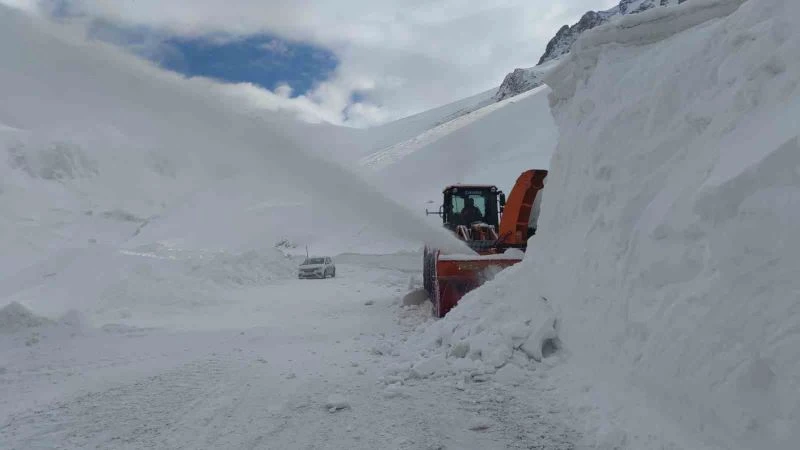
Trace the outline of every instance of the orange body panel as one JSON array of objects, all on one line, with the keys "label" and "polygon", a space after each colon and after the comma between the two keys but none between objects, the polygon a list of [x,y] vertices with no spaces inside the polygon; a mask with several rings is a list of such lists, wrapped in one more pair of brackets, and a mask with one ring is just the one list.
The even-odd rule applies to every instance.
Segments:
[{"label": "orange body panel", "polygon": [[503,269],[519,262],[519,259],[488,259],[484,258],[471,260],[442,260],[437,253],[435,260],[435,279],[432,287],[434,291],[432,297],[434,309],[434,315],[441,318],[451,310],[465,294],[488,281],[498,272]]},{"label": "orange body panel", "polygon": [[505,243],[520,245],[526,243],[528,238],[528,228],[533,205],[537,195],[544,186],[544,180],[548,173],[548,170],[528,170],[520,175],[509,195],[499,225],[499,235],[505,237]]}]

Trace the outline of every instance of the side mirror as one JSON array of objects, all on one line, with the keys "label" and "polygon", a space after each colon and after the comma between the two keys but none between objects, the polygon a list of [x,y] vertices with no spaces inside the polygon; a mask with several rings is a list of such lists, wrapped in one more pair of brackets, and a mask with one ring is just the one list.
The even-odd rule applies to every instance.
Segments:
[{"label": "side mirror", "polygon": [[443,205],[439,207],[438,211],[429,211],[426,207],[426,215],[438,215],[443,217],[444,214],[443,209]]},{"label": "side mirror", "polygon": [[501,208],[505,206],[506,202],[506,198],[504,193],[502,192],[500,192],[499,197],[499,204]]}]

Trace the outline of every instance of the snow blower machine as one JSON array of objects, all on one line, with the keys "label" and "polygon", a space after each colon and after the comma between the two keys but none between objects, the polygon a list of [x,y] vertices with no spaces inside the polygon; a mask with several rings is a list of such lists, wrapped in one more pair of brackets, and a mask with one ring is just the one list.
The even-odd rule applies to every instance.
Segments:
[{"label": "snow blower machine", "polygon": [[440,215],[445,227],[468,245],[476,254],[469,255],[447,254],[436,248],[425,247],[423,265],[423,286],[433,304],[433,315],[441,319],[468,292],[476,288],[490,279],[501,270],[522,261],[528,240],[535,233],[542,189],[548,172],[544,170],[527,170],[519,176],[507,199],[504,193],[493,185],[452,185],[443,189],[443,202],[438,211],[425,211],[429,215]]}]

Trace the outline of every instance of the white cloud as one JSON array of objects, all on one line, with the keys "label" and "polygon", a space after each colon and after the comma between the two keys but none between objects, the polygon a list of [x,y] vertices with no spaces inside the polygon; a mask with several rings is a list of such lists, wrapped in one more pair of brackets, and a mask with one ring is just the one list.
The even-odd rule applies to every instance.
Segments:
[{"label": "white cloud", "polygon": [[287,55],[290,50],[286,42],[282,41],[278,39],[274,39],[260,46],[262,49],[275,54],[280,55]]},{"label": "white cloud", "polygon": [[0,3],[2,3],[10,6],[16,8],[32,12],[37,10],[37,8],[39,1],[37,0],[0,0]]},{"label": "white cloud", "polygon": [[[322,0],[267,1],[259,0],[136,0],[72,0],[71,5],[79,11],[126,25],[147,25],[183,35],[197,35],[222,32],[239,35],[267,32],[285,39],[308,42],[333,50],[341,63],[330,79],[305,96],[290,100],[279,94],[273,96],[282,104],[296,104],[305,114],[310,107],[320,117],[338,117],[335,123],[368,124],[401,117],[465,97],[498,85],[505,74],[515,68],[535,65],[547,41],[562,24],[575,22],[585,10],[609,8],[615,0],[501,0],[490,2],[483,0]],[[365,97],[360,105],[351,105],[350,97],[356,90]],[[275,45],[273,50],[280,51],[281,45]]]},{"label": "white cloud", "polygon": [[288,84],[282,83],[277,86],[274,92],[277,95],[284,98],[290,98],[293,91],[293,89]]},{"label": "white cloud", "polygon": [[337,101],[323,96],[315,97],[303,95],[290,99],[291,87],[284,84],[277,87],[274,92],[250,83],[243,83],[227,84],[208,80],[209,85],[223,94],[237,100],[250,107],[272,111],[285,111],[293,113],[301,120],[311,123],[321,123],[325,122],[340,125],[344,125],[341,112],[346,106]]}]

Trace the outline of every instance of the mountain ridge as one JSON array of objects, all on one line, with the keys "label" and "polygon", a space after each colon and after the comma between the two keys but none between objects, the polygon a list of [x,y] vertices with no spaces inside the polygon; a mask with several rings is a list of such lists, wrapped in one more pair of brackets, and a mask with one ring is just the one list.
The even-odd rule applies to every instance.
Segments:
[{"label": "mountain ridge", "polygon": [[556,61],[570,52],[574,44],[583,33],[606,23],[617,17],[640,13],[656,7],[665,7],[678,5],[683,3],[687,0],[620,0],[619,4],[609,9],[601,11],[589,11],[583,14],[579,20],[572,25],[563,25],[548,43],[536,66],[528,68],[516,68],[505,77],[494,97],[497,102],[543,85],[543,67],[548,63]]}]

